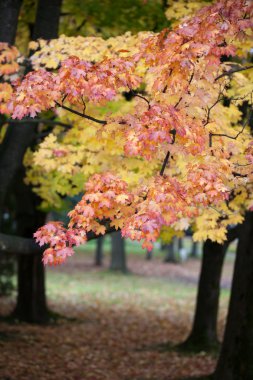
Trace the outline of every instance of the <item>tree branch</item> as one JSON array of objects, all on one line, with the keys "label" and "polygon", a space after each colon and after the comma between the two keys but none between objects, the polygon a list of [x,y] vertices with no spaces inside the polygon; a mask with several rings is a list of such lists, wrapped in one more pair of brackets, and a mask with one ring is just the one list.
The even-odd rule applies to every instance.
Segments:
[{"label": "tree branch", "polygon": [[[160,176],[163,176],[168,162],[170,158],[170,151],[168,151],[163,162],[163,164],[160,172]],[[176,134],[176,130],[175,130],[171,131],[171,132],[173,136],[171,144],[172,146],[175,142]]]},{"label": "tree branch", "polygon": [[[45,250],[47,246],[41,247],[37,244],[33,238],[25,238],[18,236],[11,235],[0,233],[0,252],[2,253],[19,255],[35,255],[42,254]],[[87,241],[93,240],[98,238],[102,235],[97,235],[93,232],[87,232]],[[115,227],[108,226],[105,233],[106,235],[116,231]]]},{"label": "tree branch", "polygon": [[[195,71],[193,68],[193,71],[188,82],[188,85],[189,87],[194,77],[194,73]],[[183,97],[182,95],[177,102],[174,107],[177,108],[181,101],[182,101]]]},{"label": "tree branch", "polygon": [[69,129],[73,127],[72,126],[71,124],[64,123],[64,122],[47,119],[27,119],[25,118],[21,120],[6,119],[5,123],[12,124],[24,124],[29,122],[30,123],[41,123],[49,125],[59,125]]},{"label": "tree branch", "polygon": [[107,121],[98,119],[88,115],[84,114],[73,109],[57,102],[55,102],[57,106],[66,110],[83,118],[85,118],[91,121],[93,121],[99,124],[106,125],[107,123]]},{"label": "tree branch", "polygon": [[249,116],[245,121],[243,125],[241,130],[234,136],[232,136],[225,134],[214,133],[210,132],[209,135],[209,147],[212,147],[212,137],[217,136],[222,137],[226,137],[230,139],[236,140],[239,136],[241,134],[242,134],[252,114],[252,110],[251,109]]},{"label": "tree branch", "polygon": [[143,100],[148,104],[148,109],[150,109],[150,101],[144,96],[133,90],[130,90],[130,92],[134,97],[138,97]]},{"label": "tree branch", "polygon": [[247,70],[253,68],[253,65],[249,66],[247,66],[235,69],[230,69],[232,70],[227,71],[215,78],[215,82],[216,81],[225,76],[229,76],[233,74],[234,73]]},{"label": "tree branch", "polygon": [[29,238],[25,238],[17,236],[7,235],[9,234],[0,233],[0,252],[4,253],[13,254],[23,255],[36,254],[41,254],[45,250],[37,244],[36,243],[34,239]]},{"label": "tree branch", "polygon": [[235,225],[237,226],[228,229],[227,232],[227,240],[229,243],[233,241],[237,238],[239,237],[239,227],[240,229],[239,225]]}]

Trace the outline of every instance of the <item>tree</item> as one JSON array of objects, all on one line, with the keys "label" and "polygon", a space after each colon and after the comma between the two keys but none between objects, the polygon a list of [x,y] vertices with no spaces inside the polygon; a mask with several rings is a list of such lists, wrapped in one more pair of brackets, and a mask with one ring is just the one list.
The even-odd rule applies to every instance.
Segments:
[{"label": "tree", "polygon": [[253,212],[246,213],[245,222],[240,226],[239,239],[236,256],[235,270],[233,279],[231,296],[229,306],[228,318],[226,326],[224,339],[217,367],[214,374],[214,380],[222,379],[226,380],[233,379],[239,380],[252,378],[253,372],[252,358],[253,346],[252,331],[253,333],[253,307],[252,303],[253,265],[253,247],[252,243],[253,225]]},{"label": "tree", "polygon": [[112,248],[111,253],[111,258],[110,269],[115,271],[120,271],[124,273],[128,272],[126,262],[125,241],[121,236],[120,231],[116,231],[111,234],[111,244]]},{"label": "tree", "polygon": [[147,250],[146,253],[146,260],[150,261],[151,259],[152,261],[153,254],[153,250]]},{"label": "tree", "polygon": [[[60,12],[61,1],[37,2],[26,0],[22,1],[5,1],[1,2],[1,40],[13,44],[16,36],[17,45],[21,47],[22,51],[26,51],[29,39],[46,38],[53,38],[57,36]],[[45,308],[45,296],[44,273],[43,269],[38,258],[33,257],[35,250],[31,252],[31,256],[22,256],[18,259],[20,268],[18,285],[19,289],[18,294],[18,303],[14,314],[17,318],[28,321],[34,321],[43,318],[43,320],[47,319],[47,312]],[[5,166],[5,162],[2,159],[2,193],[3,199],[5,198],[6,190],[15,174],[18,165],[20,167],[23,160],[24,150],[28,146],[33,146],[38,137],[38,124],[29,124],[27,129],[21,127],[25,124],[14,124],[9,120],[11,124],[7,133],[7,138],[1,148],[5,152],[7,171]],[[20,189],[16,194],[16,210],[15,214],[18,219],[18,228],[16,232],[23,236],[31,236],[31,231],[34,231],[43,221],[43,216],[37,210],[39,200],[34,197],[29,189],[23,185],[24,171],[19,169],[19,182],[15,181],[14,189]],[[61,31],[66,32],[70,24],[74,25],[83,15],[83,10],[85,13],[84,17],[89,17],[90,26],[93,22],[99,23],[102,32],[104,26],[98,18],[91,18],[92,12],[97,11],[97,7],[101,5],[92,3],[89,7],[85,6],[82,11],[79,4],[64,2],[64,20],[61,25]],[[141,21],[140,15],[151,25],[157,22],[161,26],[166,20],[158,1],[154,6],[141,8],[132,2],[131,7],[136,11],[136,23]],[[127,30],[129,24],[127,18],[122,24],[122,19],[118,24],[113,26],[114,32],[120,28]],[[15,152],[12,163],[8,162],[10,158],[10,151]],[[43,307],[36,307],[36,303],[43,299]],[[36,313],[37,317],[31,315],[31,310],[38,309]],[[110,18],[111,6],[107,10],[107,17]],[[125,8],[125,5],[117,2],[117,6]],[[28,284],[27,277],[35,279]],[[65,19],[71,14],[72,21]],[[155,8],[155,17],[150,11]],[[52,120],[47,120],[48,125],[52,125]],[[17,30],[17,21],[19,15],[19,24]],[[25,205],[21,200],[26,199]],[[31,270],[36,267],[34,274]],[[37,9],[37,17],[34,10]],[[10,242],[10,238],[4,241]],[[38,294],[34,293],[37,288]],[[141,27],[136,25],[137,29]],[[5,114],[8,111],[4,109]],[[37,276],[41,277],[41,281]],[[37,262],[36,266],[34,260]],[[42,311],[44,307],[44,314]],[[36,285],[37,281],[39,286]]]},{"label": "tree", "polygon": [[[46,322],[49,318],[46,302],[45,287],[45,278],[44,269],[39,255],[25,256],[21,255],[18,260],[18,293],[17,304],[13,315],[20,320],[31,322]],[[38,1],[37,12],[32,37],[33,39],[42,38],[53,38],[57,37],[60,13],[61,5],[61,0],[47,1]],[[39,224],[45,218],[44,214],[36,210],[39,202],[28,188],[22,184],[24,176],[23,170],[18,188],[24,189],[23,193],[17,195],[17,200],[22,202],[22,208],[21,215],[27,214],[27,210],[34,210],[33,215],[30,215],[30,222],[27,230],[27,222],[25,225],[23,217],[19,220],[17,233],[22,236],[31,237],[34,226]],[[37,127],[36,123],[33,127],[37,134]],[[25,199],[28,201],[24,204]]]},{"label": "tree", "polygon": [[88,0],[84,3],[77,0],[63,1],[63,18],[60,31],[67,35],[101,36],[105,38],[121,35],[130,30],[134,33],[144,30],[150,30],[159,31],[166,27],[169,23],[165,15],[165,7],[162,0],[154,0],[151,2],[147,2],[140,0],[112,0],[109,2],[105,0],[98,1]]},{"label": "tree", "polygon": [[6,42],[12,45],[14,44],[16,35],[17,23],[21,5],[22,4],[22,0],[1,0],[0,5],[0,41],[2,42]]},{"label": "tree", "polygon": [[[224,64],[224,56],[236,55],[236,48],[231,41],[246,39],[252,25],[253,6],[249,2],[220,0],[215,4],[206,7],[197,12],[195,17],[186,20],[171,32],[165,30],[160,33],[137,36],[138,44],[133,45],[131,37],[129,49],[117,48],[94,61],[84,60],[89,51],[82,51],[83,57],[73,56],[63,60],[60,56],[51,68],[55,71],[40,70],[29,73],[15,89],[8,106],[13,118],[21,118],[29,115],[35,117],[37,113],[57,108],[82,117],[88,125],[96,123],[98,136],[102,139],[120,137],[123,141],[124,157],[135,157],[141,162],[153,166],[152,175],[145,179],[139,171],[140,182],[136,185],[130,184],[124,175],[119,176],[113,164],[110,172],[107,168],[87,179],[84,197],[69,214],[70,221],[67,227],[55,222],[49,223],[36,232],[35,237],[40,244],[50,244],[43,257],[44,263],[58,264],[73,254],[73,246],[85,242],[90,231],[97,235],[106,233],[110,229],[121,229],[122,235],[138,241],[143,239],[143,247],[151,249],[164,226],[171,226],[176,230],[185,229],[194,222],[196,226],[195,240],[209,239],[222,243],[226,238],[227,226],[243,222],[243,211],[252,207],[252,179],[253,147],[251,136],[247,128],[249,116],[240,112],[238,106],[244,102],[252,103],[252,84],[248,85],[252,66],[229,63]],[[96,104],[104,104],[117,99],[124,92],[133,95],[133,109],[120,113],[105,114],[103,119],[99,113],[93,112]],[[40,43],[33,46],[41,49],[32,60],[35,66],[58,51],[63,57],[66,38],[49,43],[45,48]],[[51,135],[47,145],[42,147],[48,151],[51,163],[58,157],[71,158],[74,150],[57,144]],[[95,50],[98,46],[108,49],[107,42],[92,39]],[[229,105],[225,106],[223,102],[224,98],[229,98]],[[245,358],[244,365],[250,370],[249,362]],[[130,42],[125,38],[125,47]]]},{"label": "tree", "polygon": [[169,244],[165,244],[162,248],[166,250],[166,254],[164,260],[165,263],[177,263],[178,261],[177,257],[175,255],[175,238],[172,238],[172,240]]},{"label": "tree", "polygon": [[195,259],[196,258],[198,257],[198,243],[193,241],[192,244],[191,252],[190,253],[190,257]]},{"label": "tree", "polygon": [[223,264],[228,246],[238,235],[238,227],[237,227],[229,231],[227,241],[223,244],[219,244],[210,240],[204,241],[203,250],[203,256],[198,287],[198,291],[195,311],[193,325],[190,335],[184,343],[180,345],[180,348],[189,350],[206,351],[214,349],[218,347],[217,326],[218,312],[220,289],[220,284]]},{"label": "tree", "polygon": [[102,236],[97,239],[97,241],[95,255],[95,265],[98,266],[102,266],[103,264],[103,240],[104,240],[103,236]]},{"label": "tree", "polygon": [[[122,271],[120,272],[125,273],[128,271],[126,261],[125,242],[122,238],[119,231],[117,233],[116,231],[111,233],[111,253],[110,270],[117,271]],[[102,266],[103,264],[103,246],[104,238],[105,237],[101,236],[97,238],[95,256],[95,265],[98,266]]]},{"label": "tree", "polygon": [[[214,237],[221,241],[225,238],[226,226],[236,217],[238,222],[242,220],[233,214],[229,215],[228,209],[224,211],[229,217],[219,220],[219,211],[215,210],[209,210],[207,215],[199,211],[199,207],[202,210],[213,203],[219,206],[219,202],[224,209],[224,201],[228,201],[228,194],[233,185],[229,183],[224,184],[230,180],[238,186],[241,186],[243,174],[239,174],[239,169],[232,168],[233,165],[236,166],[230,158],[224,156],[221,166],[217,159],[221,159],[220,142],[223,136],[222,147],[222,152],[227,143],[231,145],[229,139],[233,140],[236,146],[242,145],[237,138],[242,134],[246,127],[248,119],[239,134],[233,136],[231,131],[231,135],[224,133],[222,135],[214,132],[214,125],[217,120],[211,121],[215,115],[211,117],[211,111],[228,113],[228,108],[234,117],[235,109],[234,102],[231,107],[225,107],[219,103],[221,97],[225,96],[223,85],[227,86],[227,77],[235,71],[233,70],[217,76],[214,68],[220,66],[219,60],[215,61],[214,58],[216,55],[233,54],[233,47],[225,46],[220,46],[217,51],[202,55],[202,59],[201,63],[207,71],[203,75],[203,81],[205,80],[205,86],[208,86],[209,76],[213,77],[212,90],[210,96],[217,100],[209,108],[205,105],[203,105],[203,120],[201,125],[196,122],[195,117],[188,114],[184,114],[186,107],[182,105],[183,98],[186,105],[193,100],[187,98],[188,94],[185,94],[185,85],[191,92],[191,98],[194,97],[195,104],[200,104],[199,93],[196,89],[196,79],[193,72],[187,65],[182,73],[181,61],[172,63],[180,70],[177,74],[182,80],[182,92],[179,98],[180,102],[176,109],[168,107],[165,100],[153,104],[149,99],[142,96],[138,93],[133,93],[138,100],[137,102],[138,111],[134,110],[133,115],[134,119],[130,121],[127,114],[120,116],[115,116],[106,120],[102,120],[73,109],[61,102],[60,98],[68,97],[68,102],[80,107],[78,92],[82,92],[82,86],[85,86],[87,92],[85,95],[87,99],[83,99],[84,103],[88,99],[92,102],[102,102],[115,97],[119,88],[129,87],[133,91],[137,91],[133,88],[138,88],[143,78],[137,75],[138,65],[139,60],[135,61],[135,54],[124,57],[116,56],[94,64],[88,65],[76,58],[70,58],[63,63],[58,74],[41,71],[34,73],[26,77],[21,85],[17,89],[17,94],[10,106],[13,107],[13,116],[18,117],[27,115],[28,113],[35,114],[40,110],[50,108],[55,104],[65,110],[70,111],[81,116],[85,119],[103,126],[103,131],[111,133],[110,128],[112,123],[118,123],[118,133],[124,128],[127,132],[126,136],[125,150],[125,154],[130,155],[136,155],[147,159],[151,158],[152,147],[144,140],[144,136],[150,138],[150,141],[155,141],[158,147],[163,141],[159,133],[152,129],[146,131],[141,129],[142,125],[141,123],[151,121],[152,123],[152,118],[157,117],[157,113],[162,116],[160,124],[164,123],[164,128],[168,127],[164,118],[166,117],[170,127],[172,124],[176,128],[169,130],[168,136],[164,130],[164,136],[171,144],[170,150],[175,151],[173,146],[177,138],[177,146],[184,146],[183,152],[179,153],[186,155],[189,160],[186,167],[181,168],[181,175],[184,175],[184,172],[188,173],[188,183],[194,184],[193,189],[191,189],[184,184],[182,180],[179,182],[180,174],[171,179],[166,173],[172,172],[176,169],[174,165],[175,158],[170,159],[170,169],[167,165],[170,157],[170,151],[167,153],[162,166],[160,174],[154,181],[146,197],[138,194],[145,191],[145,187],[138,187],[138,192],[137,206],[143,202],[145,207],[149,206],[149,202],[157,195],[155,189],[158,185],[162,186],[165,177],[170,179],[170,185],[174,191],[171,196],[170,202],[177,200],[175,210],[169,210],[175,220],[166,222],[172,225],[177,219],[175,211],[179,211],[184,207],[182,203],[185,198],[183,195],[179,198],[180,191],[187,192],[187,197],[189,197],[188,205],[185,204],[189,217],[193,217],[198,213],[201,218],[197,223],[203,222],[203,218],[211,220],[213,222],[218,222],[220,228],[219,232],[216,230],[205,232],[212,238]],[[138,58],[143,56],[144,60],[150,49],[155,53],[155,45],[159,42],[163,44],[166,37],[163,32],[158,35],[151,36],[142,43],[143,39],[140,41],[141,45],[140,55]],[[155,218],[157,226],[149,227],[143,226],[141,230],[141,234],[136,234],[140,237],[148,239],[144,244],[150,246],[149,242],[159,235],[158,234],[160,227],[157,218]],[[153,80],[153,87],[150,88],[150,96],[155,91],[159,93],[159,89],[160,81],[164,80],[171,81],[171,77],[166,78],[167,71],[162,71],[159,77],[154,81],[155,77],[149,78],[151,85]],[[110,188],[110,184],[114,182],[114,177],[112,176],[107,179],[106,175],[101,175],[87,184],[88,189],[92,192],[92,185],[101,180],[101,187],[104,182],[108,182],[106,188]],[[119,195],[125,196],[125,202],[121,202],[125,206],[131,198],[131,189],[127,195],[127,186],[115,178],[115,183],[119,184]],[[192,134],[196,141],[193,144],[191,140],[185,137],[186,131],[179,128],[184,117],[192,128],[187,132]],[[37,78],[44,81],[44,89],[40,91],[40,99],[34,86],[29,94],[29,85]],[[155,67],[164,59],[158,53],[157,58],[153,58],[145,63],[152,67],[152,71],[155,71]],[[225,26],[221,26],[217,20],[219,28],[225,28],[223,39],[225,38],[224,36],[238,33],[238,31],[234,26],[230,29]],[[244,152],[250,150],[250,139],[247,141],[247,135],[243,135],[245,145],[241,154],[243,159]],[[210,162],[208,166],[201,162],[203,154],[203,148],[208,155]],[[209,63],[210,55],[214,61],[211,74],[208,70],[205,64]],[[127,211],[131,212],[136,209],[131,201],[124,210],[127,214]],[[131,123],[133,124],[133,135],[128,136],[128,129],[125,127]],[[108,75],[110,72],[110,79],[112,67],[115,78],[112,82],[108,82]],[[201,127],[207,127],[203,136],[199,135],[197,140],[196,133],[201,131]],[[67,157],[69,152],[56,152],[53,158],[57,155]],[[75,84],[75,75],[71,70],[79,70],[78,81]],[[102,75],[101,83],[94,82],[94,76]],[[248,20],[244,20],[244,24],[239,25],[240,32],[243,25],[247,28],[249,24]],[[195,65],[199,64],[199,51],[195,52],[196,59]],[[187,27],[185,32],[180,31],[179,36],[191,33]],[[196,173],[201,179],[200,187],[196,182]],[[150,236],[146,234],[143,228],[151,228]],[[166,96],[166,102],[172,96],[170,92],[176,91],[172,89]],[[209,176],[212,181],[212,185],[206,188]],[[122,229],[123,234],[128,235],[127,226]],[[193,162],[193,155],[199,159],[200,163]],[[190,75],[189,81],[183,80],[185,75]],[[196,199],[194,197],[199,192],[204,194]],[[101,91],[98,95],[96,88],[98,84],[100,87]],[[195,238],[200,238],[200,233],[195,233]],[[47,96],[46,93],[49,92],[53,97]],[[71,79],[71,88],[66,88],[70,83]],[[207,141],[210,148],[206,149]],[[48,57],[48,47],[45,51]],[[186,53],[182,52],[182,59]],[[214,196],[221,198],[214,200]],[[228,131],[229,125],[224,128]],[[83,200],[80,204],[86,205]],[[51,45],[49,49],[57,46]],[[200,14],[205,19],[201,10]],[[191,42],[192,37],[187,37]],[[204,113],[207,113],[206,118],[204,118]],[[207,129],[212,127],[212,132]],[[125,51],[119,51],[119,53],[125,53]],[[33,101],[36,99],[36,107]],[[242,116],[238,113],[238,119]],[[209,169],[209,173],[207,176],[207,169]],[[134,217],[136,221],[136,215],[134,212]],[[240,71],[246,68],[239,68]],[[163,88],[162,91],[169,91]],[[204,32],[203,40],[206,36]],[[43,53],[38,58],[43,57]],[[132,143],[130,147],[129,139]],[[235,158],[240,158],[237,154]],[[120,202],[116,200],[116,205]],[[147,224],[151,221],[147,219]],[[86,65],[85,71],[82,71]],[[82,83],[79,82],[82,77]],[[214,141],[219,139],[218,143]],[[76,94],[74,97],[73,90]],[[215,28],[217,26],[214,21]],[[59,80],[59,84],[55,83]],[[89,194],[89,198],[93,197]],[[217,5],[218,9],[221,6]],[[216,44],[214,49],[217,49]],[[208,80],[205,76],[208,75]],[[210,168],[212,171],[210,175]],[[238,171],[235,173],[234,169]],[[162,40],[160,42],[158,38]],[[134,123],[140,123],[135,125]],[[115,130],[113,132],[115,136]],[[219,171],[217,171],[219,165]],[[88,195],[86,197],[88,201]],[[183,36],[181,40],[183,41]],[[230,125],[230,120],[228,121]],[[162,207],[162,202],[160,202]]]},{"label": "tree", "polygon": [[[15,1],[6,2],[1,1],[0,4],[0,41],[7,42],[13,45],[15,41],[15,37],[16,31],[17,21],[20,8],[22,1]],[[14,271],[14,262],[13,258],[8,255],[2,254],[0,260],[0,291],[1,295],[11,293],[14,287],[12,282],[12,278]],[[7,227],[4,218],[5,214],[9,220],[9,215],[6,209],[4,209],[4,205],[1,201],[0,209],[2,213],[0,221],[0,225],[1,231],[9,233],[12,229],[12,221],[8,220]],[[0,124],[2,128],[2,124],[0,120]]]},{"label": "tree", "polygon": [[[38,205],[38,201],[29,188],[23,184],[24,171],[22,163],[25,151],[30,146],[34,145],[35,138],[37,133],[37,125],[28,121],[25,127],[19,124],[11,123],[8,128],[1,147],[0,165],[1,187],[1,207],[6,199],[9,189],[16,195],[16,200],[17,232],[20,236],[31,237],[35,227],[44,222],[44,214],[37,210]],[[20,255],[18,259],[18,291],[17,304],[13,314],[14,317],[27,322],[44,322],[48,320],[48,311],[46,305],[44,269],[39,255],[33,255],[37,250],[33,250],[30,255]],[[33,34],[33,38],[46,37],[57,37],[57,33],[60,10],[60,1],[50,1],[50,5],[43,1],[38,4],[37,14]],[[11,24],[13,29],[8,35],[9,43],[13,43],[13,37],[16,31],[18,13],[21,2],[20,1],[14,12],[14,2],[9,2],[9,12],[12,17],[10,22],[10,16],[3,21]],[[13,186],[13,181],[16,176],[16,181]],[[17,253],[17,248],[11,253]]]}]

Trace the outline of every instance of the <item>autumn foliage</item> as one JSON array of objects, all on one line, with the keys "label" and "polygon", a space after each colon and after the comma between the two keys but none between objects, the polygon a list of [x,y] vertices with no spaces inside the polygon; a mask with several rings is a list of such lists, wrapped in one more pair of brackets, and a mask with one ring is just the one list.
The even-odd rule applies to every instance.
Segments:
[{"label": "autumn foliage", "polygon": [[[20,83],[16,83],[7,108],[14,118],[34,117],[39,113],[52,109],[61,119],[73,125],[72,130],[55,132],[58,137],[49,135],[34,154],[30,153],[30,159],[36,162],[36,169],[28,169],[28,179],[43,197],[43,181],[33,179],[32,170],[43,171],[45,176],[61,172],[61,181],[68,179],[66,185],[55,191],[62,195],[81,190],[77,177],[86,182],[84,197],[69,214],[70,221],[67,227],[53,221],[39,229],[34,235],[40,245],[50,244],[44,255],[44,263],[55,264],[60,263],[73,253],[73,246],[84,243],[87,239],[87,233],[104,234],[108,227],[122,230],[122,236],[143,242],[143,247],[150,249],[164,228],[183,230],[194,224],[196,240],[210,238],[221,243],[225,238],[228,224],[242,222],[244,211],[252,207],[252,174],[253,156],[252,139],[248,126],[250,115],[244,115],[240,107],[245,101],[252,106],[252,71],[246,65],[234,64],[231,60],[238,52],[238,47],[252,37],[253,7],[251,1],[237,0],[220,0],[197,11],[195,16],[186,18],[172,30],[164,30],[160,33],[141,33],[135,36],[128,35],[112,38],[110,42],[95,37],[77,38],[73,44],[64,36],[47,44],[40,40],[31,47],[38,50],[31,59],[36,70],[29,73]],[[121,94],[130,94],[133,100],[127,103]],[[64,174],[62,164],[64,160],[68,168]],[[229,57],[231,62],[224,62],[224,57]],[[229,104],[225,104],[225,99],[229,99]],[[108,107],[105,114],[104,105]]]}]

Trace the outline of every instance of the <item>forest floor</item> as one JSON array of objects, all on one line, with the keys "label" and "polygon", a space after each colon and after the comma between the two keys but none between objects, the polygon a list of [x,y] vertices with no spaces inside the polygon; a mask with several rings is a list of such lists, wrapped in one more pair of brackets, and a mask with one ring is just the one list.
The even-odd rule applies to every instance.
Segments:
[{"label": "forest floor", "polygon": [[[51,310],[62,315],[56,322],[43,326],[27,324],[0,322],[0,380],[178,380],[188,377],[208,374],[214,369],[216,357],[203,351],[197,354],[182,354],[174,350],[164,351],[161,346],[166,343],[176,344],[185,340],[190,330],[193,316],[196,293],[196,287],[200,266],[200,260],[188,260],[180,264],[164,264],[159,254],[152,261],[146,261],[142,254],[128,254],[129,274],[111,273],[108,269],[108,256],[102,268],[94,268],[92,252],[77,254],[62,266],[47,269],[47,289],[48,303]],[[233,264],[231,256],[226,262],[223,275],[219,320],[219,335],[222,336],[229,294],[229,288]],[[15,305],[15,296],[0,298],[0,315],[7,315]]]}]

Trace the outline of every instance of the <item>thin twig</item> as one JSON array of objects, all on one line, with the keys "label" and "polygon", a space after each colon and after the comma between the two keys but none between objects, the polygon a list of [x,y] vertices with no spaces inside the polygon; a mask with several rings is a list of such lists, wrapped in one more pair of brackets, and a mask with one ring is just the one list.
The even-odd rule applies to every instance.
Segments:
[{"label": "thin twig", "polygon": [[[194,77],[194,69],[193,71],[188,82],[188,87],[190,85]],[[183,97],[181,96],[178,101],[175,105],[174,107],[177,108],[181,101],[182,101]]]},{"label": "thin twig", "polygon": [[223,95],[223,91],[225,90],[225,85],[223,89],[222,90],[220,85],[220,88],[217,100],[209,107],[207,109],[207,117],[205,123],[202,125],[205,126],[208,124],[209,124],[211,110],[222,100],[223,100],[223,97],[220,95]]},{"label": "thin twig", "polygon": [[86,104],[83,98],[83,95],[81,98],[83,105],[83,114],[85,114],[86,106]]},{"label": "thin twig", "polygon": [[138,97],[142,99],[148,104],[148,105],[149,110],[151,106],[150,105],[150,101],[144,96],[135,91],[130,89],[130,93],[135,97]]},{"label": "thin twig", "polygon": [[233,74],[234,73],[247,70],[253,68],[253,65],[249,66],[247,66],[237,69],[232,69],[228,71],[227,71],[215,78],[215,82],[216,81],[225,76],[229,76]]},{"label": "thin twig", "polygon": [[230,139],[236,140],[243,132],[248,123],[249,120],[252,114],[252,109],[251,111],[248,118],[245,121],[243,125],[241,130],[234,136],[231,136],[224,133],[225,134],[214,133],[210,132],[209,135],[209,147],[212,147],[212,137],[217,136],[222,137],[226,137]]},{"label": "thin twig", "polygon": [[135,97],[138,97],[144,100],[144,102],[145,100],[148,105],[149,110],[150,108],[150,103],[148,99],[143,96],[139,94],[134,94]]},{"label": "thin twig", "polygon": [[[170,158],[170,151],[168,151],[163,162],[163,164],[160,172],[160,176],[163,176],[168,162]],[[173,136],[171,144],[172,146],[175,142],[176,134],[176,130],[175,130],[171,131],[171,132]]]},{"label": "thin twig", "polygon": [[243,174],[236,172],[232,172],[232,173],[234,177],[238,177],[245,178],[249,176],[247,174]]},{"label": "thin twig", "polygon": [[233,164],[238,167],[245,167],[253,165],[253,163],[241,164],[237,163]]},{"label": "thin twig", "polygon": [[210,117],[210,113],[211,111],[218,103],[219,102],[223,99],[219,97],[212,106],[208,107],[207,112],[207,117],[206,121],[203,126],[205,126],[209,123]]}]

